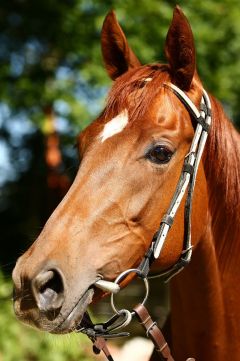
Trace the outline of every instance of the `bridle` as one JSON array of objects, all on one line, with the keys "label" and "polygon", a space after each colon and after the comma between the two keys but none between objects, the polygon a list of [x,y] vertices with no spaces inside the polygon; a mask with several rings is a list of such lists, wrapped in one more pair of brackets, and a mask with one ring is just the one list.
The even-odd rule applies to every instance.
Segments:
[{"label": "bridle", "polygon": [[174,221],[175,216],[187,189],[188,188],[184,211],[184,234],[183,249],[179,260],[171,267],[163,272],[151,277],[165,276],[166,283],[168,281],[179,272],[190,262],[192,254],[191,231],[191,222],[192,200],[198,167],[202,156],[211,123],[211,105],[210,100],[205,90],[203,88],[203,94],[200,105],[200,112],[194,104],[182,90],[170,83],[171,84],[164,84],[165,87],[170,88],[179,99],[185,106],[197,124],[195,132],[189,151],[185,157],[181,174],[174,194],[169,207],[162,219],[158,230],[154,236],[151,245],[139,267],[143,274],[143,275],[147,276],[151,265],[155,259],[159,258],[168,233]]},{"label": "bridle", "polygon": [[[163,86],[172,91],[186,108],[194,120],[197,124],[192,142],[189,151],[185,157],[180,177],[169,207],[162,219],[158,230],[153,237],[151,244],[138,268],[129,269],[121,273],[114,282],[107,281],[99,277],[94,286],[111,293],[111,305],[114,312],[114,316],[104,323],[94,325],[89,317],[88,313],[85,313],[83,323],[78,326],[78,331],[86,334],[94,343],[93,349],[96,354],[102,350],[110,361],[113,360],[106,345],[106,339],[120,337],[129,336],[128,332],[113,332],[128,325],[134,316],[136,316],[146,331],[147,336],[151,338],[162,360],[173,360],[170,350],[160,330],[152,320],[148,312],[144,306],[148,298],[149,290],[148,279],[156,277],[164,277],[166,282],[182,270],[190,262],[192,254],[191,231],[191,222],[192,200],[198,167],[204,150],[211,123],[211,105],[209,97],[204,88],[199,111],[189,97],[180,89],[172,83],[165,83]],[[184,209],[184,233],[183,248],[180,256],[177,262],[168,269],[158,274],[149,274],[152,263],[159,258],[169,231],[174,221],[175,216],[186,192],[187,192]],[[124,309],[118,310],[115,305],[114,300],[114,294],[120,290],[119,284],[131,273],[134,273],[144,281],[146,292],[143,302],[133,308],[132,312]]]}]

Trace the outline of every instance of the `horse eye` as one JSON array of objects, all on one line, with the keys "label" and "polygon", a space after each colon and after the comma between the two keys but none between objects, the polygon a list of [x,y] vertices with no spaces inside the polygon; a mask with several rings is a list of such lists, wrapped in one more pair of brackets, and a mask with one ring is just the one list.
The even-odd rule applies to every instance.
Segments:
[{"label": "horse eye", "polygon": [[173,154],[173,152],[165,146],[161,145],[157,145],[155,146],[149,150],[146,156],[151,162],[158,164],[165,164],[169,162]]}]

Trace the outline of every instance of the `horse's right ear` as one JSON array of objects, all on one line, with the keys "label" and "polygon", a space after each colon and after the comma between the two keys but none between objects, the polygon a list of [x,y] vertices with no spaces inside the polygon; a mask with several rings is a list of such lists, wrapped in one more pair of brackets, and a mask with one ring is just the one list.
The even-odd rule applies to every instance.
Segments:
[{"label": "horse's right ear", "polygon": [[130,69],[141,65],[139,61],[131,49],[121,28],[117,20],[114,12],[110,11],[106,17],[104,21],[102,30],[101,35],[101,43],[103,59],[108,73],[110,77],[114,80],[121,75]]}]

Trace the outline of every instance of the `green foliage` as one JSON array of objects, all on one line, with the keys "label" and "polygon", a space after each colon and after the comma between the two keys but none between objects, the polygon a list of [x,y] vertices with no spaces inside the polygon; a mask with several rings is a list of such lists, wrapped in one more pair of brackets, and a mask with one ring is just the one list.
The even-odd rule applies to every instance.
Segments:
[{"label": "green foliage", "polygon": [[[175,1],[152,0],[145,1],[139,0],[137,4],[134,0],[123,1],[117,0],[107,0],[103,2],[99,0],[72,0],[34,1],[2,0],[0,6],[1,19],[0,24],[1,37],[0,68],[1,87],[0,92],[1,100],[7,102],[15,110],[23,109],[28,112],[36,123],[41,124],[44,108],[60,99],[66,102],[69,106],[69,112],[67,116],[70,122],[76,122],[83,125],[89,122],[90,113],[96,113],[100,107],[93,107],[94,111],[89,112],[88,100],[91,100],[90,109],[93,101],[98,102],[102,95],[102,86],[110,84],[103,67],[100,49],[100,32],[104,17],[109,10],[114,8],[121,23],[133,48],[143,63],[153,62],[164,59],[163,51],[164,41],[171,19]],[[236,119],[240,118],[240,114],[238,105],[240,100],[240,8],[237,0],[221,0],[195,1],[180,0],[180,5],[188,17],[192,27],[196,41],[198,69],[206,87],[226,104]]]},{"label": "green foliage", "polygon": [[3,278],[2,274],[0,272],[0,360],[3,361],[80,361],[92,361],[91,357],[86,356],[89,354],[90,342],[82,335],[73,335],[59,336],[47,335],[23,325],[16,319],[13,313],[11,297],[12,287],[11,283]]}]

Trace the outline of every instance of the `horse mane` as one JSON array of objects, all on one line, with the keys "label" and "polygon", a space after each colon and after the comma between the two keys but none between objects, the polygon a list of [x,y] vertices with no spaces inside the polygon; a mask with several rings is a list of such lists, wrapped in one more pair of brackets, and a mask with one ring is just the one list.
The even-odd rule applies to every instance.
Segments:
[{"label": "horse mane", "polygon": [[169,69],[168,65],[156,64],[152,64],[148,65],[145,65],[129,71],[118,78],[115,82],[109,94],[106,107],[104,111],[104,116],[106,120],[121,112],[125,107],[129,110],[131,123],[146,111],[159,92],[161,85],[166,82],[170,81]]},{"label": "horse mane", "polygon": [[212,108],[213,112],[212,123],[204,159],[204,164],[209,190],[209,203],[212,220],[212,228],[217,256],[219,261],[219,266],[222,270],[222,273],[230,271],[238,265],[240,250],[239,234],[240,230],[240,194],[239,190],[240,174],[240,138],[239,134],[225,114],[221,105],[214,97],[211,97]]}]

